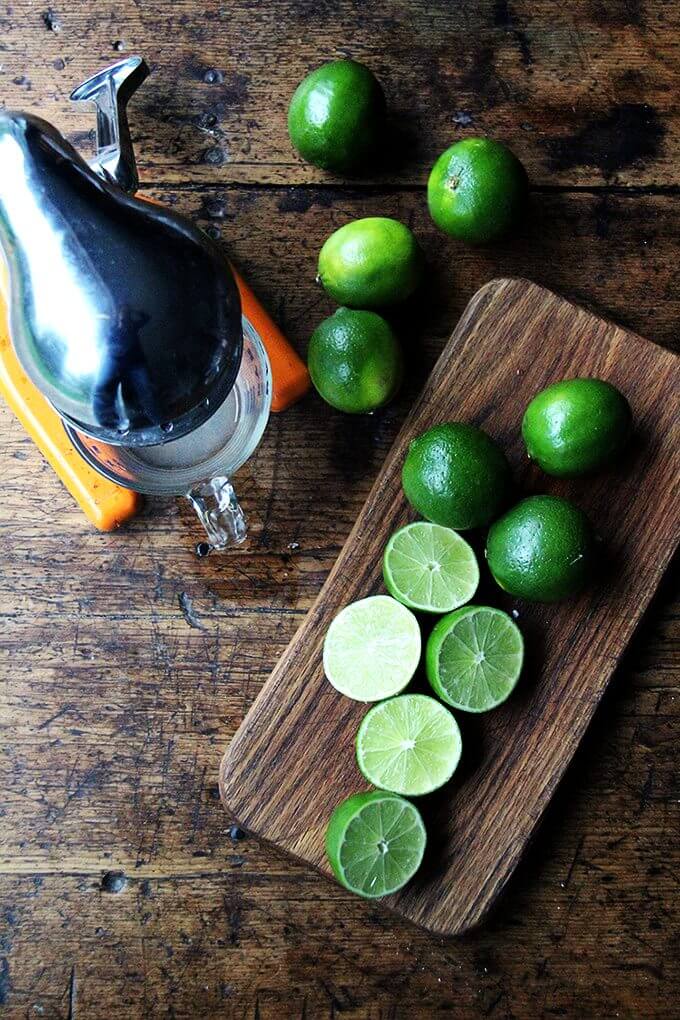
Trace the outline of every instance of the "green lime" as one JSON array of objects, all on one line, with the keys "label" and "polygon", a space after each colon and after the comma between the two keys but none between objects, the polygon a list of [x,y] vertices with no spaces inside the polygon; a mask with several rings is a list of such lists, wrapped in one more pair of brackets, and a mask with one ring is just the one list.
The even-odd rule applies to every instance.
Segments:
[{"label": "green lime", "polygon": [[402,469],[402,484],[407,499],[417,512],[429,520],[441,525],[459,530],[464,530],[488,524],[506,506],[512,491],[512,481],[509,465],[502,451],[486,433],[473,426],[458,422],[451,422],[432,427],[411,443]]},{"label": "green lime", "polygon": [[478,713],[492,709],[504,702],[514,689],[522,668],[524,650],[523,639],[518,627],[506,613],[494,608],[482,606],[466,606],[449,614],[439,621],[431,632],[426,651],[426,665],[428,680],[436,694],[447,703],[461,710]]},{"label": "green lime", "polygon": [[415,874],[422,861],[426,844],[426,831],[420,814],[416,807],[398,795],[384,791],[377,790],[352,795],[336,807],[331,816],[326,833],[326,851],[334,875],[345,888],[364,897],[375,898],[393,893],[404,886]]},{"label": "green lime", "polygon": [[527,407],[522,424],[522,433],[529,456],[548,474],[563,477],[570,477],[584,474],[611,463],[624,447],[631,430],[632,414],[627,400],[619,390],[608,382],[594,378],[578,378],[554,383],[536,395]]},{"label": "green lime", "polygon": [[391,597],[378,595],[349,604],[333,620],[326,634],[323,652],[323,662],[325,675],[335,689],[353,699],[366,702],[377,701],[399,693],[408,685],[419,663],[421,651],[421,637],[418,622],[411,611]]},{"label": "green lime", "polygon": [[507,233],[517,220],[526,204],[528,189],[527,175],[521,163],[509,149],[500,143],[486,138],[467,138],[453,145],[438,158],[430,174],[428,184],[428,205],[431,217],[443,231],[463,241],[474,244],[486,243]]},{"label": "green lime", "polygon": [[318,259],[318,278],[327,292],[339,303],[353,307],[370,308],[388,305],[404,300],[412,294],[421,280],[423,271],[423,258],[422,251],[410,229],[395,219],[380,217],[370,217],[352,221],[335,231],[324,243]]},{"label": "green lime", "polygon": [[539,495],[523,499],[492,525],[488,532],[486,554],[489,569],[500,587],[514,596],[540,602],[553,602],[576,594],[591,579],[596,559],[595,539],[588,518],[581,510],[563,498],[547,495]]},{"label": "green lime", "polygon": [[367,781],[380,788],[407,796],[420,796],[436,790],[451,778],[460,760],[462,745],[459,727],[451,712],[433,698],[419,694],[406,694],[382,702],[372,707],[365,716],[358,731],[356,742],[356,755],[359,768]]},{"label": "green lime", "polygon": [[308,75],[297,88],[292,98],[288,113],[288,126],[291,142],[304,159],[319,167],[340,173],[356,169],[375,152],[383,133],[385,117],[385,99],[381,86],[371,71],[360,63],[350,60],[339,60],[326,63]]},{"label": "green lime", "polygon": [[405,526],[392,535],[386,547],[383,560],[383,574],[386,586],[391,595],[412,609],[435,613],[448,612],[469,601],[473,596],[479,583],[479,569],[474,551],[466,541],[453,530],[433,523],[420,521]]},{"label": "green lime", "polygon": [[349,413],[363,413],[372,411],[388,402],[398,390],[402,376],[402,356],[399,344],[389,324],[375,312],[340,308],[317,327],[310,339],[308,350],[308,366],[313,383],[324,400],[336,409]]}]

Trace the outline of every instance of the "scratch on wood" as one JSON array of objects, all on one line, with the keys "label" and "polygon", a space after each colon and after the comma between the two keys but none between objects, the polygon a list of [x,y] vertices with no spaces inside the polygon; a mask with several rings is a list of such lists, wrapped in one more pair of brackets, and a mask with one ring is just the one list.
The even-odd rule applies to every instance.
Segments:
[{"label": "scratch on wood", "polygon": [[0,961],[0,1005],[6,1004],[10,988],[9,964],[7,958],[3,957]]},{"label": "scratch on wood", "polygon": [[76,1010],[76,998],[77,990],[76,973],[75,964],[71,970],[69,990],[68,1020],[75,1020]]},{"label": "scratch on wood", "polygon": [[635,814],[640,815],[646,808],[650,802],[654,781],[654,776],[655,770],[653,764],[649,768],[646,778],[640,792],[639,804]]},{"label": "scratch on wood", "polygon": [[583,835],[579,841],[572,859],[565,879],[561,884],[562,888],[567,888],[569,884],[584,843],[585,838]]},{"label": "scratch on wood", "polygon": [[193,607],[193,602],[190,596],[185,592],[181,592],[178,597],[179,607],[186,622],[192,629],[205,630],[204,626],[201,622]]},{"label": "scratch on wood", "polygon": [[[62,708],[46,720],[41,723],[37,726],[37,730],[42,730],[50,726],[54,722],[67,713],[75,711],[75,707],[71,704],[65,704]],[[78,718],[82,718],[78,712]]]}]

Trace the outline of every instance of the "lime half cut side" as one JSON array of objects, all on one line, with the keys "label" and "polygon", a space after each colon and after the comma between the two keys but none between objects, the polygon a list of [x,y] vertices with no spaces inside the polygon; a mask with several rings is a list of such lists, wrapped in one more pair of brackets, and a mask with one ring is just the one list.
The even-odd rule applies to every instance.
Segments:
[{"label": "lime half cut side", "polygon": [[454,530],[434,523],[419,521],[405,526],[392,535],[385,549],[383,564],[383,573],[386,586],[391,595],[410,608],[431,613],[445,613],[455,609],[467,602],[473,597],[478,587],[480,575],[476,557],[470,545]]},{"label": "lime half cut side", "polygon": [[482,712],[493,708],[505,701],[515,687],[522,668],[524,648],[522,635],[513,620],[501,610],[482,606],[466,606],[447,615],[434,626],[427,645],[426,662],[428,680],[435,693],[448,704],[463,711]]},{"label": "lime half cut side", "polygon": [[364,897],[375,898],[394,893],[411,879],[421,865],[426,843],[426,832],[420,813],[410,802],[395,794],[383,791],[372,791],[352,795],[336,807],[331,817],[326,834],[326,851],[334,875],[345,888]]},{"label": "lime half cut side", "polygon": [[334,618],[326,635],[323,652],[323,662],[325,675],[335,689],[353,699],[366,702],[378,701],[401,692],[410,681],[419,663],[421,651],[421,637],[418,623],[412,612],[395,599],[384,595],[371,597],[349,604]]},{"label": "lime half cut side", "polygon": [[462,745],[459,727],[451,712],[434,698],[419,694],[405,694],[377,704],[368,711],[361,724],[356,738],[356,758],[361,772],[368,781],[379,788],[408,796],[420,796],[431,792],[440,787],[451,778],[460,760]]}]

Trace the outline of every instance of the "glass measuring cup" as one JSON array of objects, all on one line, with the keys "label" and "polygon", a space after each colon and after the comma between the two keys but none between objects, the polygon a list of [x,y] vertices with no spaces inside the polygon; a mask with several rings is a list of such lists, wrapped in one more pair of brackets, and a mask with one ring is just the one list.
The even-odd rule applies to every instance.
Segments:
[{"label": "glass measuring cup", "polygon": [[169,433],[164,443],[137,447],[113,446],[78,431],[69,422],[64,424],[70,439],[83,458],[100,473],[118,484],[147,495],[181,495],[189,499],[206,531],[211,548],[220,550],[242,542],[247,534],[246,520],[231,481],[233,475],[250,457],[260,442],[269,417],[272,395],[271,371],[268,357],[260,337],[248,320],[243,316],[243,353],[241,363],[233,388],[207,419],[191,432],[175,439]]}]

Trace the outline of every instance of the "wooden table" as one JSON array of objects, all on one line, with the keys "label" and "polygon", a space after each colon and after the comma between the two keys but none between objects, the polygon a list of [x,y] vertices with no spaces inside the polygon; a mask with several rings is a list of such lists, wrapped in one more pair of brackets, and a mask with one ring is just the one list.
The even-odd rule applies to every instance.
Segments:
[{"label": "wooden table", "polygon": [[[219,757],[334,562],[409,404],[466,302],[478,286],[497,274],[526,275],[668,346],[677,343],[680,291],[677,285],[680,7],[664,0],[532,0],[232,1],[63,0],[52,8],[27,0],[0,3],[0,98],[7,106],[38,110],[84,150],[91,146],[93,116],[67,103],[71,86],[120,53],[142,52],[156,72],[130,106],[144,190],[195,218],[223,242],[300,350],[332,305],[314,284],[316,254],[329,232],[353,216],[391,214],[412,224],[430,257],[429,282],[404,331],[412,369],[406,390],[395,406],[370,419],[347,419],[312,398],[273,420],[261,448],[238,480],[252,526],[249,545],[228,555],[197,559],[198,524],[180,501],[156,501],[124,531],[107,537],[93,532],[8,411],[0,407],[3,492],[0,513],[2,608],[0,695],[0,1016],[9,1018],[288,1017],[677,1017],[678,831],[679,603],[667,581],[607,696],[529,855],[486,929],[448,943],[401,923],[248,839],[236,839],[217,799]],[[383,81],[400,140],[381,174],[367,180],[337,180],[302,163],[291,150],[285,130],[286,104],[299,79],[322,60],[345,54],[366,61]],[[486,250],[470,251],[437,232],[427,215],[422,188],[432,159],[453,139],[475,132],[505,139],[527,165],[533,185],[532,214],[515,239]]]}]

